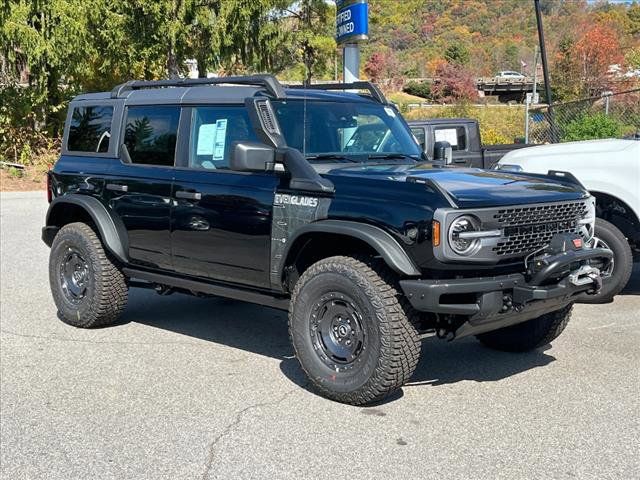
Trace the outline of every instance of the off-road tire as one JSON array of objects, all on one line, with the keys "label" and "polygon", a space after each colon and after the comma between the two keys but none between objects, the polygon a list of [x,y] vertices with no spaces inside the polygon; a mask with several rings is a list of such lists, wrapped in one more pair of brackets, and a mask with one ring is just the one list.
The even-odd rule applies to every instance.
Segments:
[{"label": "off-road tire", "polygon": [[603,286],[598,294],[593,295],[583,294],[578,297],[578,302],[593,304],[612,302],[614,296],[624,289],[630,278],[633,267],[633,255],[628,241],[619,229],[611,223],[596,217],[594,235],[603,241],[612,251],[614,255],[614,267],[610,277],[603,279]]},{"label": "off-road tire", "polygon": [[[337,256],[321,260],[309,267],[296,283],[291,299],[289,315],[289,334],[298,359],[312,385],[321,395],[337,401],[354,405],[363,405],[379,401],[406,383],[412,375],[419,360],[421,346],[418,334],[411,321],[411,308],[399,294],[396,285],[395,275],[381,262],[344,256]],[[334,293],[353,300],[353,305],[359,309],[365,346],[350,368],[337,371],[326,364],[316,352],[312,330],[312,311],[321,299]]]},{"label": "off-road tire", "polygon": [[562,309],[552,312],[531,320],[497,330],[477,335],[478,340],[487,347],[497,350],[511,352],[526,352],[546,345],[550,343],[560,335],[570,320],[572,304]]},{"label": "off-road tire", "polygon": [[[116,322],[127,304],[128,290],[126,278],[105,250],[96,232],[87,224],[78,222],[65,225],[60,229],[53,241],[50,254],[49,275],[51,291],[61,319],[67,324],[82,328],[90,328],[110,325]],[[86,286],[84,297],[75,303],[70,300],[63,290],[61,275],[61,268],[70,251],[77,252],[81,255],[87,265]]]}]

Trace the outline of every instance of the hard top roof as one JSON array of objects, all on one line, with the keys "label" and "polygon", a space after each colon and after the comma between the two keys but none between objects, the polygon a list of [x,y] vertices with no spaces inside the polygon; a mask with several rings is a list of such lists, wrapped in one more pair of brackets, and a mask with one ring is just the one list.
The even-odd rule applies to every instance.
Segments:
[{"label": "hard top roof", "polygon": [[[200,86],[196,87],[173,87],[131,91],[125,96],[118,99],[112,99],[110,92],[87,93],[76,96],[72,101],[103,101],[107,100],[124,101],[128,104],[156,104],[225,103],[244,103],[245,98],[257,96],[264,96],[264,91],[260,88],[252,87],[230,86],[221,87],[217,86]],[[306,99],[310,100],[343,102],[348,101],[370,103],[378,103],[369,96],[356,93],[302,89],[293,89],[285,88],[286,100],[299,100]]]},{"label": "hard top roof", "polygon": [[[256,75],[241,77],[225,77],[206,79],[176,79],[153,81],[132,81],[116,86],[112,91],[79,95],[72,101],[99,101],[122,100],[127,104],[182,104],[205,103],[243,103],[246,98],[261,96],[278,99],[308,99],[343,102],[347,101],[388,103],[381,91],[374,85],[368,82],[356,82],[348,84],[316,84],[309,87],[293,86],[284,86],[272,75]],[[344,90],[368,90],[368,96],[350,92]]]}]

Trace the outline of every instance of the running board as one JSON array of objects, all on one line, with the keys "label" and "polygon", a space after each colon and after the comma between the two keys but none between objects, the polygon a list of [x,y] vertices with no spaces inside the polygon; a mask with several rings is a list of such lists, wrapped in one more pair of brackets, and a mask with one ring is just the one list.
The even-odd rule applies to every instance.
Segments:
[{"label": "running board", "polygon": [[127,277],[135,279],[142,280],[179,289],[200,293],[234,299],[282,310],[288,310],[289,304],[289,298],[275,296],[255,290],[240,288],[236,288],[215,283],[188,279],[147,271],[128,268],[123,268],[123,272]]}]

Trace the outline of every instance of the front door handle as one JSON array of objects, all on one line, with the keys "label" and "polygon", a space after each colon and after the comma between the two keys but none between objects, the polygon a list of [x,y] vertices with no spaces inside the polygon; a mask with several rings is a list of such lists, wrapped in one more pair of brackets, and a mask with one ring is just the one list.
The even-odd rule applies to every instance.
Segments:
[{"label": "front door handle", "polygon": [[123,192],[127,192],[128,190],[128,186],[126,185],[112,184],[107,184],[106,187],[107,190]]},{"label": "front door handle", "polygon": [[177,198],[193,200],[201,200],[202,196],[203,195],[199,192],[187,191],[178,191],[177,190],[176,195]]}]

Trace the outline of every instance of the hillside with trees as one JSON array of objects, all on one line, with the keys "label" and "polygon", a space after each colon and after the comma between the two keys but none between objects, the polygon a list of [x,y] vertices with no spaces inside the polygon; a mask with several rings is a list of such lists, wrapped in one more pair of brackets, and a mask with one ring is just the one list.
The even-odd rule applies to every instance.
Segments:
[{"label": "hillside with trees", "polygon": [[[451,0],[435,1],[413,0],[377,0],[371,2],[371,41],[365,46],[365,72],[371,77],[396,87],[408,78],[450,77],[459,98],[467,98],[471,92],[464,85],[475,77],[490,76],[501,70],[514,70],[533,75],[535,49],[538,42],[533,1],[513,0]],[[640,2],[629,6],[602,2],[589,3],[585,0],[541,0],[552,82],[557,99],[567,100],[595,94],[612,87],[609,66],[618,64],[622,71],[640,68]],[[451,100],[450,88],[435,95],[438,100]]]}]

